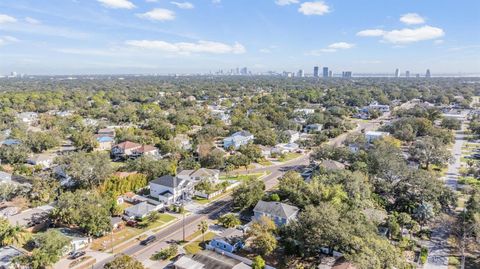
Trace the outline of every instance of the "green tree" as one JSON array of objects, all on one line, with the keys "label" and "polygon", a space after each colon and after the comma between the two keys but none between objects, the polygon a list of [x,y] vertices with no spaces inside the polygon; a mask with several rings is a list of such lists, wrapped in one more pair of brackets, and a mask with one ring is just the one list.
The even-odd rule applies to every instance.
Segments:
[{"label": "green tree", "polygon": [[144,267],[142,263],[127,255],[122,255],[117,257],[112,261],[106,264],[105,263],[104,269],[144,269]]},{"label": "green tree", "polygon": [[5,218],[0,218],[0,245],[3,246],[11,245],[22,246],[27,242],[30,237],[30,233],[29,233],[24,229],[20,226],[16,225],[10,225],[8,221],[9,220],[3,219]]},{"label": "green tree", "polygon": [[20,144],[15,144],[17,145],[5,145],[0,147],[0,159],[2,163],[13,164],[18,164],[25,163],[30,153],[30,149],[28,148],[24,145]]},{"label": "green tree", "polygon": [[105,179],[110,175],[113,169],[108,154],[101,152],[94,152],[90,153],[82,152],[76,152],[61,157],[56,160],[58,164],[63,166],[67,175],[71,177],[77,185],[87,189],[92,189],[99,186],[104,183]]},{"label": "green tree", "polygon": [[431,164],[442,166],[446,164],[451,158],[450,150],[448,150],[440,139],[431,137],[425,137],[414,142],[413,146],[411,147],[409,151],[412,157],[423,165],[424,165],[427,170]]},{"label": "green tree", "polygon": [[265,188],[265,184],[262,180],[254,178],[249,178],[241,183],[237,188],[235,188],[232,194],[233,198],[233,203],[234,207],[240,210],[246,209],[255,206],[262,197],[263,197]]},{"label": "green tree", "polygon": [[258,255],[258,256],[255,257],[252,262],[252,269],[264,269],[266,265],[265,261],[262,257]]},{"label": "green tree", "polygon": [[252,239],[252,246],[257,253],[261,253],[263,255],[268,255],[274,251],[277,247],[277,241],[274,233],[276,229],[275,223],[269,218],[263,215],[260,219],[253,222],[250,228],[247,232],[247,236]]},{"label": "green tree", "polygon": [[83,129],[81,130],[76,130],[72,132],[71,139],[72,141],[74,146],[78,149],[89,152],[93,151],[98,145],[98,143],[92,131],[87,129]]},{"label": "green tree", "polygon": [[208,230],[208,222],[204,220],[202,220],[198,225],[198,229],[202,234],[202,241],[204,245],[205,243],[205,234]]},{"label": "green tree", "polygon": [[229,213],[231,214],[226,214],[222,216],[219,217],[218,220],[221,225],[227,228],[234,228],[239,225],[241,224],[241,222],[239,218],[233,214]]},{"label": "green tree", "polygon": [[60,260],[64,253],[65,248],[69,245],[71,240],[60,233],[59,231],[51,229],[43,233],[39,233],[33,240],[36,246],[31,255],[26,255],[20,258],[20,264],[25,265],[31,266],[34,268],[46,268],[54,264]]}]

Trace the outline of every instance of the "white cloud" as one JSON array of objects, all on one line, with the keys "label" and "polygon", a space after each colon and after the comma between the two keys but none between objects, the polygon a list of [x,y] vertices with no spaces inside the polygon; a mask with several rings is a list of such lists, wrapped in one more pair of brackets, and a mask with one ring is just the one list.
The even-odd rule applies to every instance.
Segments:
[{"label": "white cloud", "polygon": [[127,0],[96,0],[99,2],[104,6],[108,8],[119,9],[131,9],[135,8],[135,5],[131,2]]},{"label": "white cloud", "polygon": [[16,37],[8,36],[0,36],[0,46],[7,45],[13,43],[18,42],[18,39],[14,38]]},{"label": "white cloud", "polygon": [[172,43],[164,41],[158,40],[130,40],[125,42],[127,45],[138,48],[156,50],[178,54],[182,54],[187,55],[193,53],[229,54],[241,54],[247,52],[244,46],[237,42],[233,45],[229,45],[224,43],[209,41],[205,41],[201,40],[194,43],[188,42],[184,42]]},{"label": "white cloud", "polygon": [[304,14],[305,15],[323,15],[329,12],[330,12],[330,8],[325,2],[321,1],[318,1],[314,2],[303,2],[298,10],[299,12]]},{"label": "white cloud", "polygon": [[188,2],[177,2],[174,1],[170,2],[170,3],[176,6],[181,9],[193,9],[194,7],[194,5],[192,3]]},{"label": "white cloud", "polygon": [[383,41],[395,44],[405,44],[428,40],[436,39],[445,36],[443,29],[426,25],[418,28],[406,28],[398,30],[386,31],[375,29],[366,30],[358,32],[356,36],[372,37],[381,36],[383,39]]},{"label": "white cloud", "polygon": [[38,20],[30,17],[26,17],[25,20],[27,23],[32,24],[40,24],[42,23]]},{"label": "white cloud", "polygon": [[159,21],[163,21],[174,20],[175,18],[175,13],[172,11],[167,9],[157,8],[142,14],[137,14],[139,17],[147,19]]},{"label": "white cloud", "polygon": [[274,2],[278,5],[283,6],[292,4],[296,4],[299,3],[299,0],[277,0]]},{"label": "white cloud", "polygon": [[327,47],[330,49],[349,49],[354,47],[355,45],[355,44],[343,42],[338,42],[336,43],[331,44]]},{"label": "white cloud", "polygon": [[438,38],[443,37],[445,33],[444,33],[443,29],[426,25],[418,28],[412,29],[407,28],[399,30],[395,30],[387,32],[383,35],[383,39],[388,42],[396,44],[403,44],[412,43],[420,41],[429,40]]},{"label": "white cloud", "polygon": [[425,23],[425,19],[418,14],[416,13],[408,13],[401,16],[400,21],[406,24],[411,25],[417,24],[421,24]]},{"label": "white cloud", "polygon": [[439,45],[444,43],[444,40],[438,39],[439,40],[435,40],[434,43],[435,45]]},{"label": "white cloud", "polygon": [[5,14],[0,14],[0,24],[7,23],[13,23],[17,21],[18,20],[13,17]]},{"label": "white cloud", "polygon": [[385,31],[378,29],[369,29],[361,31],[356,34],[357,36],[368,37],[383,36],[385,33]]},{"label": "white cloud", "polygon": [[356,44],[344,42],[337,42],[329,45],[325,48],[320,49],[316,50],[313,50],[307,53],[307,55],[318,56],[324,53],[331,53],[335,52],[339,50],[343,50],[350,49],[356,46],[354,45]]}]

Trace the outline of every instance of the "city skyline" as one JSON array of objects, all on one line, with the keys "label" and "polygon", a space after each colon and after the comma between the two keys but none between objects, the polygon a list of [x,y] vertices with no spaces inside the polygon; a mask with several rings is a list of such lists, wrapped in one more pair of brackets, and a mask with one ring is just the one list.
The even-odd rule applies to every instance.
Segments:
[{"label": "city skyline", "polygon": [[431,1],[399,1],[390,7],[383,7],[380,0],[363,3],[343,3],[337,0],[327,1],[272,0],[235,2],[226,0],[180,2],[142,0],[112,0],[68,1],[52,0],[48,4],[25,0],[4,0],[0,5],[0,74],[8,74],[13,71],[29,74],[139,74],[204,73],[228,70],[235,66],[240,68],[247,67],[249,72],[262,73],[273,70],[278,72],[304,70],[309,74],[314,66],[327,67],[335,74],[340,74],[345,70],[358,74],[392,73],[396,68],[425,76],[426,70],[432,68],[434,74],[480,73],[480,35],[471,34],[478,31],[480,23],[475,11],[480,9],[480,2],[469,0],[461,5]]}]

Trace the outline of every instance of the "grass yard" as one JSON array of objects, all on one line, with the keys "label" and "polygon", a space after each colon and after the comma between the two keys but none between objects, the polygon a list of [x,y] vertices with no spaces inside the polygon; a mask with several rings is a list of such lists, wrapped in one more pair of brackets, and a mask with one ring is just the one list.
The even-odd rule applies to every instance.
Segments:
[{"label": "grass yard", "polygon": [[262,160],[258,162],[260,165],[265,166],[270,166],[274,164],[270,161],[268,160],[267,160]]},{"label": "grass yard", "polygon": [[258,178],[262,176],[267,175],[267,173],[252,173],[250,174],[243,174],[227,176],[220,176],[220,179],[223,180],[230,180],[243,181],[252,178]]},{"label": "grass yard", "polygon": [[459,177],[458,182],[461,184],[471,185],[472,186],[476,186],[480,187],[480,180],[477,179],[473,177]]},{"label": "grass yard", "polygon": [[297,158],[303,155],[299,153],[287,153],[282,156],[283,157],[278,158],[278,161],[282,162],[286,162]]},{"label": "grass yard", "polygon": [[[202,250],[203,249],[201,245],[202,243],[203,238],[200,233],[199,237],[194,241],[184,246],[184,248],[187,254],[194,254]],[[211,232],[207,232],[205,235],[205,242],[209,242],[208,241],[213,239],[216,235],[215,233]]]},{"label": "grass yard", "polygon": [[109,234],[94,240],[91,245],[91,248],[98,251],[111,250],[112,246],[114,247],[142,233],[148,230],[153,230],[170,222],[176,219],[175,217],[167,214],[160,214],[159,220],[154,223],[152,223],[143,228],[139,229],[140,228],[126,227],[113,233],[113,235]]}]

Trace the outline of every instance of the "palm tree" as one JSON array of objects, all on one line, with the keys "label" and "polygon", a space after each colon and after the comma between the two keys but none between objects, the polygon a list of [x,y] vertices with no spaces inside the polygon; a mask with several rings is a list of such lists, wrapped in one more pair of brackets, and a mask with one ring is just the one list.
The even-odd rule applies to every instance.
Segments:
[{"label": "palm tree", "polygon": [[208,224],[206,220],[202,220],[198,225],[198,230],[201,231],[203,239],[203,244],[205,244],[205,233],[207,232],[208,228]]}]

